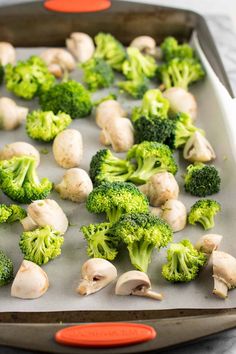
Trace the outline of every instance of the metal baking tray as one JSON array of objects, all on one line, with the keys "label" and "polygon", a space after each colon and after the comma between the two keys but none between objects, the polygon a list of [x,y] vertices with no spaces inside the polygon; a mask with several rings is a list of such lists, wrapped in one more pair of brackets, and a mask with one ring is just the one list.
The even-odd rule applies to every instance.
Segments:
[{"label": "metal baking tray", "polygon": [[[133,38],[144,33],[153,36],[159,42],[168,35],[173,35],[180,40],[189,40],[195,31],[202,51],[202,60],[207,59],[204,65],[209,67],[207,72],[215,84],[216,97],[224,97],[223,107],[228,127],[232,126],[230,109],[233,94],[222,64],[214,43],[204,19],[194,12],[152,5],[129,2],[113,1],[110,9],[101,12],[91,13],[65,14],[50,12],[43,8],[43,3],[39,2],[3,7],[0,11],[0,40],[10,41],[16,47],[64,46],[64,40],[73,31],[82,31],[94,36],[98,31],[110,32],[125,44],[129,43]],[[53,341],[53,335],[59,329],[74,323],[120,321],[131,321],[147,323],[156,328],[158,335],[154,340],[143,344],[122,348],[103,349],[103,352],[111,353],[140,352],[168,347],[205,336],[235,326],[236,312],[234,308],[208,309],[190,309],[156,310],[107,311],[69,311],[41,312],[0,312],[0,344],[49,352],[74,353],[94,353],[91,349],[78,349],[61,347]],[[229,135],[234,133],[233,128],[228,130]]]}]

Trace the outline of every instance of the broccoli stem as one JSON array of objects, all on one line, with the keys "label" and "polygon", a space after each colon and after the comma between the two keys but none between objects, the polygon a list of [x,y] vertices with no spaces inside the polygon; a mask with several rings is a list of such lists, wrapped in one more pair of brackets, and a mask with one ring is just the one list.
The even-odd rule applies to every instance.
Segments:
[{"label": "broccoli stem", "polygon": [[117,222],[124,213],[123,209],[118,207],[118,206],[116,207],[111,209],[107,211],[106,212],[107,217],[110,222],[113,223]]},{"label": "broccoli stem", "polygon": [[207,216],[201,216],[201,219],[200,217],[199,221],[203,226],[205,230],[206,230],[210,229],[214,227],[214,217],[208,214]]},{"label": "broccoli stem", "polygon": [[148,242],[143,239],[140,239],[142,240],[133,243],[127,247],[129,252],[130,259],[133,266],[139,270],[145,272],[147,272],[148,266],[150,262],[151,258],[151,256],[154,246]]},{"label": "broccoli stem", "polygon": [[37,175],[35,165],[35,161],[33,158],[30,162],[26,178],[28,182],[32,183],[31,184],[36,186],[40,184],[40,181]]},{"label": "broccoli stem", "polygon": [[19,162],[13,166],[14,170],[14,173],[16,177],[14,179],[15,183],[19,185],[20,186],[22,186],[28,173],[28,172],[30,165],[30,160],[28,159]]},{"label": "broccoli stem", "polygon": [[137,159],[138,163],[138,167],[135,171],[134,174],[133,172],[129,178],[130,182],[131,181],[138,184],[142,184],[146,183],[151,176],[159,172],[162,172],[167,171],[160,166],[162,165],[157,166],[158,164],[156,160],[155,160],[151,157],[152,158],[141,159]]}]

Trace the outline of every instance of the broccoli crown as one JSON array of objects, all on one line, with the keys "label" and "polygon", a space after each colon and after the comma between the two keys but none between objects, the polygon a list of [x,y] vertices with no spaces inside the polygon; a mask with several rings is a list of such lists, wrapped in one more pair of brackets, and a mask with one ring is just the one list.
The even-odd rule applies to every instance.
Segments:
[{"label": "broccoli crown", "polygon": [[81,231],[83,232],[84,236],[88,243],[88,247],[87,250],[88,256],[96,258],[103,258],[110,261],[114,260],[118,252],[118,247],[119,239],[111,233],[110,228],[111,228],[111,224],[107,222],[96,224],[91,224],[87,226],[82,226]]},{"label": "broccoli crown", "polygon": [[7,222],[7,221],[11,215],[12,214],[12,210],[10,208],[3,204],[0,204],[0,224],[3,223]]},{"label": "broccoli crown", "polygon": [[171,151],[167,145],[161,143],[150,141],[152,142],[146,141],[135,145],[128,151],[127,156],[127,160],[134,160],[137,166],[136,169],[128,179],[134,183],[143,184],[147,182],[151,176],[157,173],[162,172],[169,172],[175,174],[178,168]]},{"label": "broccoli crown", "polygon": [[39,110],[36,110],[27,115],[26,124],[26,130],[28,135],[33,139],[41,141],[48,142],[52,140],[71,123],[72,120],[68,114],[60,112],[56,115],[51,111],[44,112]]},{"label": "broccoli crown", "polygon": [[171,282],[188,282],[195,279],[197,276],[201,267],[205,264],[207,259],[204,253],[197,251],[188,239],[180,241],[179,243],[172,243],[169,248],[167,252],[167,263],[163,265],[162,270],[162,274],[165,279]]},{"label": "broccoli crown", "polygon": [[15,204],[11,204],[9,207],[10,211],[11,209],[11,214],[7,220],[7,223],[12,223],[16,221],[19,221],[23,219],[27,216],[27,213],[25,209],[20,206]]},{"label": "broccoli crown", "polygon": [[166,247],[168,243],[172,241],[173,233],[171,227],[163,220],[149,213],[132,213],[121,216],[120,220],[115,224],[113,225],[112,230],[115,236],[120,238],[126,245],[128,249],[131,262],[133,266],[141,271],[146,272],[149,264],[151,260],[151,256],[154,248]]},{"label": "broccoli crown", "polygon": [[149,81],[147,78],[143,77],[144,78],[139,78],[131,80],[123,81],[117,83],[119,84],[117,84],[119,88],[129,94],[136,99],[141,99],[149,87]]},{"label": "broccoli crown", "polygon": [[4,68],[2,64],[0,62],[0,86],[2,84],[4,77]]},{"label": "broccoli crown", "polygon": [[88,116],[91,112],[92,108],[92,104],[90,94],[84,87],[83,85],[75,81],[71,80],[69,81],[57,84],[42,95],[40,97],[40,105],[44,111],[53,111],[54,115],[59,112],[63,112],[69,114],[71,118],[80,118]]},{"label": "broccoli crown", "polygon": [[185,185],[184,183],[185,190],[195,196],[202,197],[208,196],[219,192],[220,188],[221,180],[219,174],[217,170],[213,165],[209,166],[202,163],[197,163],[187,166],[187,172],[185,176]]},{"label": "broccoli crown", "polygon": [[161,81],[164,85],[165,89],[172,87],[180,87],[187,90],[189,85],[204,78],[205,74],[202,66],[200,62],[195,59],[188,59],[190,58],[185,59],[175,58],[164,64],[158,68],[158,74]]},{"label": "broccoli crown", "polygon": [[104,60],[100,58],[91,58],[91,59],[82,64],[81,66],[84,72],[84,81],[87,85],[90,91],[95,91],[100,88],[105,88],[110,86],[114,81],[114,74],[112,69],[110,65]]},{"label": "broccoli crown", "polygon": [[34,158],[26,156],[22,156],[20,157],[14,157],[9,160],[4,160],[0,161],[0,186],[3,192],[10,198],[15,201],[22,203],[29,203],[33,200],[38,200],[46,198],[50,192],[52,188],[52,183],[46,178],[44,178],[40,181],[37,175],[36,170],[36,162]]},{"label": "broccoli crown", "polygon": [[122,66],[122,71],[126,78],[132,80],[144,77],[151,78],[155,76],[157,69],[157,65],[155,59],[151,56],[142,54],[138,48],[132,47],[128,47],[127,50],[128,57],[124,62]]},{"label": "broccoli crown", "polygon": [[133,124],[135,132],[135,138],[137,143],[140,143],[144,141],[152,141],[162,143],[166,143],[166,140],[172,136],[173,130],[173,121],[169,119],[164,119],[160,118],[150,119],[144,116],[133,122]]},{"label": "broccoli crown", "polygon": [[123,181],[123,182],[127,181],[129,177],[132,173],[134,171],[134,167],[129,161],[125,160],[115,157],[109,149],[101,149],[93,156],[90,165],[90,169],[89,173],[92,181],[95,185],[97,185],[105,181],[110,182]]},{"label": "broccoli crown", "polygon": [[201,199],[203,200],[198,200],[191,208],[188,217],[188,222],[193,225],[197,224],[195,223],[200,223],[203,227],[206,230],[210,229],[214,227],[214,216],[221,210],[221,206],[217,201],[209,199]]},{"label": "broccoli crown", "polygon": [[13,263],[10,258],[6,256],[2,250],[0,250],[0,286],[2,286],[8,284],[13,278]]},{"label": "broccoli crown", "polygon": [[24,256],[24,259],[31,261],[39,265],[45,264],[61,254],[61,247],[65,239],[60,235],[60,232],[56,231],[52,227],[47,225],[47,226],[36,229],[32,231],[23,232],[19,244],[20,248]]},{"label": "broccoli crown", "polygon": [[169,103],[169,101],[165,98],[163,96],[160,90],[158,89],[150,89],[144,94],[141,107],[135,107],[132,112],[132,116],[131,117],[132,121],[135,121],[141,117],[144,116],[151,119],[154,118],[162,118],[164,119],[168,117]]},{"label": "broccoli crown", "polygon": [[15,95],[23,98],[29,100],[36,96],[37,96],[48,90],[53,86],[55,81],[55,77],[49,72],[47,67],[43,60],[39,57],[35,56],[31,56],[28,60],[24,61],[18,61],[15,67],[14,65],[8,64],[5,67],[5,77],[6,85],[7,89],[15,94]]},{"label": "broccoli crown", "polygon": [[140,213],[148,211],[148,201],[146,197],[141,193],[137,187],[130,183],[122,182],[104,182],[97,187],[95,187],[88,197],[86,205],[88,211],[92,213],[106,213],[108,220],[113,223],[119,220],[122,214],[135,212]]},{"label": "broccoli crown", "polygon": [[124,61],[126,58],[126,53],[125,49],[121,43],[110,34],[108,34],[100,32],[96,35],[94,41],[95,39],[96,48],[94,53],[94,57],[104,59],[112,68],[116,70],[121,71],[122,65]]},{"label": "broccoli crown", "polygon": [[194,52],[190,45],[185,43],[181,45],[177,43],[179,42],[173,37],[170,36],[165,38],[161,45],[162,54],[165,61],[169,61],[174,58],[178,58],[182,59],[189,58],[193,58],[194,56]]}]

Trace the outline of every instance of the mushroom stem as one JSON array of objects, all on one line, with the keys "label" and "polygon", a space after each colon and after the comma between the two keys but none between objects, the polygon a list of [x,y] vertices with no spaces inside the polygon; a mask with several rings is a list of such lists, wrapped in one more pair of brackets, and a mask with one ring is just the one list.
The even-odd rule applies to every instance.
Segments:
[{"label": "mushroom stem", "polygon": [[214,277],[214,286],[213,293],[218,296],[224,299],[227,297],[228,292],[228,288],[227,286],[221,279]]},{"label": "mushroom stem", "polygon": [[29,216],[26,217],[20,221],[24,229],[25,230],[30,231],[36,229],[38,226],[38,224],[34,222],[34,220]]},{"label": "mushroom stem", "polygon": [[163,295],[159,293],[157,293],[151,290],[146,288],[147,287],[143,287],[135,289],[132,291],[132,295],[139,296],[147,297],[152,299],[159,300],[159,301],[163,300]]}]

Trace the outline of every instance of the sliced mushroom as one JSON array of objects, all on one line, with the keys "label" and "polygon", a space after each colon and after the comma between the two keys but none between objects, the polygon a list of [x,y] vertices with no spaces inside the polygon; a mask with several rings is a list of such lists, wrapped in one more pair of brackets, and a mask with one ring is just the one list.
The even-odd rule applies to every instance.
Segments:
[{"label": "sliced mushroom", "polygon": [[10,144],[6,144],[0,151],[0,160],[8,160],[15,156],[27,156],[34,157],[36,160],[37,167],[39,165],[40,161],[40,155],[36,148],[30,144],[25,142],[15,142]]},{"label": "sliced mushroom", "polygon": [[199,132],[195,132],[188,140],[185,145],[183,152],[184,159],[185,159],[192,162],[207,162],[212,160],[216,158],[215,152],[214,151],[211,145],[207,139],[200,133]]},{"label": "sliced mushroom", "polygon": [[125,117],[126,113],[121,106],[120,103],[115,100],[107,100],[102,102],[97,106],[96,113],[96,123],[100,128],[104,128],[114,119],[122,117]]},{"label": "sliced mushroom", "polygon": [[218,296],[224,299],[227,297],[228,291],[229,290],[235,287],[236,287],[236,258],[227,253],[219,251],[213,251],[212,256],[213,268],[214,288],[213,293]]},{"label": "sliced mushroom", "polygon": [[80,32],[73,32],[75,33],[71,33],[70,38],[66,39],[66,45],[68,49],[76,58],[80,63],[86,62],[88,60],[92,57],[95,50],[95,47],[92,39],[88,34]]},{"label": "sliced mushroom", "polygon": [[61,78],[65,73],[73,71],[75,69],[76,65],[75,61],[73,57],[69,52],[64,49],[60,48],[50,48],[41,53],[41,57],[47,65],[49,70],[52,74],[58,78]]},{"label": "sliced mushroom", "polygon": [[164,299],[162,294],[151,291],[151,283],[149,278],[146,273],[140,271],[132,270],[134,271],[129,271],[123,274],[118,278],[115,290],[115,294],[118,295],[130,295],[141,296],[151,298],[156,300],[160,300]]},{"label": "sliced mushroom", "polygon": [[11,296],[23,299],[33,299],[41,297],[48,289],[49,285],[49,281],[46,273],[42,269],[41,267],[31,261],[23,260],[23,261],[17,273],[12,285],[11,290]]},{"label": "sliced mushroom", "polygon": [[35,230],[39,227],[43,227],[48,225],[52,227],[56,230],[63,234],[65,233],[68,227],[68,220],[65,214],[57,202],[51,199],[47,199],[43,200],[38,200],[33,202],[28,206],[27,213],[27,217],[21,220],[21,222],[25,231]]},{"label": "sliced mushroom", "polygon": [[148,198],[150,202],[150,205],[155,207],[158,206],[162,205],[164,203],[169,199],[177,199],[178,197],[179,191],[179,187],[174,177],[171,173],[166,172],[163,172],[153,175],[147,183],[143,185],[139,186],[140,191],[145,194]]},{"label": "sliced mushroom", "polygon": [[171,113],[176,113],[181,112],[188,113],[194,121],[196,119],[197,113],[197,103],[194,96],[189,92],[181,88],[177,87],[172,87],[163,92],[163,96],[169,101],[170,105],[170,109]]},{"label": "sliced mushroom", "polygon": [[117,276],[117,271],[115,266],[107,260],[99,258],[94,258],[86,261],[83,265],[81,271],[82,280],[81,280],[77,289],[75,290],[81,295],[89,295],[98,291],[105,287],[114,280]]},{"label": "sliced mushroom", "polygon": [[4,66],[8,64],[15,64],[16,56],[15,48],[9,43],[7,42],[0,42],[0,63]]},{"label": "sliced mushroom", "polygon": [[59,193],[61,198],[64,199],[68,199],[73,201],[74,202],[81,203],[85,201],[92,190],[93,189],[93,185],[91,180],[86,171],[83,170],[78,168],[73,168],[71,169],[70,169],[65,173],[61,182],[55,186],[55,190]]},{"label": "sliced mushroom", "polygon": [[217,250],[222,240],[223,236],[218,234],[207,234],[200,237],[195,246],[195,247],[197,250],[202,252],[209,256],[210,256],[213,251]]},{"label": "sliced mushroom", "polygon": [[11,99],[7,97],[1,97],[0,100],[0,129],[7,130],[12,130],[16,128],[21,125],[24,120],[25,120],[28,113],[28,109],[27,107],[19,106]]},{"label": "sliced mushroom", "polygon": [[165,220],[171,227],[173,230],[173,232],[177,232],[185,228],[187,220],[187,211],[185,205],[180,201],[176,199],[168,199],[162,207],[162,209],[161,218]]}]

